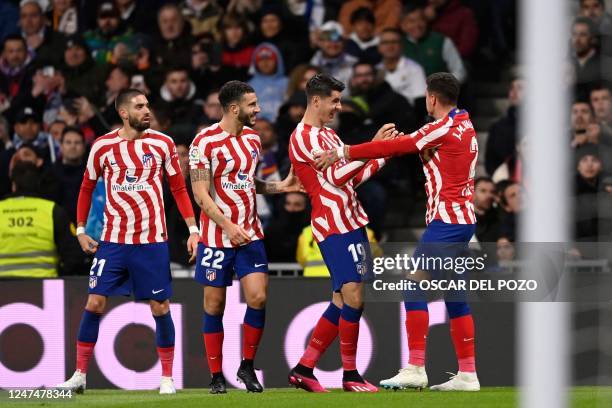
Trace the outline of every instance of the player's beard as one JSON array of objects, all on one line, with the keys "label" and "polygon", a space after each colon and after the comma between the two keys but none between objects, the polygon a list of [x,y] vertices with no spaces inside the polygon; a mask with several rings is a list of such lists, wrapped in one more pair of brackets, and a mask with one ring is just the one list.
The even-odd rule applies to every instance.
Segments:
[{"label": "player's beard", "polygon": [[140,132],[144,131],[150,127],[150,122],[148,123],[143,120],[138,121],[135,117],[129,116],[128,119],[129,126],[136,130]]},{"label": "player's beard", "polygon": [[241,111],[238,116],[238,119],[243,126],[247,126],[252,127],[255,125],[255,116],[249,115],[248,113],[244,112]]}]

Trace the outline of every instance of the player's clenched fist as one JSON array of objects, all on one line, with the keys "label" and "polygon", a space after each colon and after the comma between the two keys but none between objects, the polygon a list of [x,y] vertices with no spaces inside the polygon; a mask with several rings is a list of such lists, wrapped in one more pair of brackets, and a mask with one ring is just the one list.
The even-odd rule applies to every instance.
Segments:
[{"label": "player's clenched fist", "polygon": [[77,235],[77,238],[82,249],[85,253],[90,254],[94,254],[97,250],[99,244],[93,239],[88,235],[84,233]]},{"label": "player's clenched fist", "polygon": [[246,230],[239,226],[233,223],[228,222],[224,229],[228,236],[232,245],[241,245],[246,243],[250,241],[250,237]]}]

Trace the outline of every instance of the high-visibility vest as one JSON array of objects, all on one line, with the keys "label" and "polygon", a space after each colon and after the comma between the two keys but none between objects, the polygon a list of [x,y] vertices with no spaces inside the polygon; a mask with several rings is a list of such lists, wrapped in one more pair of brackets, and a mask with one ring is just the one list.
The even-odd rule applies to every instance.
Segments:
[{"label": "high-visibility vest", "polygon": [[51,201],[39,198],[22,196],[8,198],[0,201],[0,278],[7,277],[50,278],[58,276],[57,269],[58,260],[54,236],[53,208],[55,204]]},{"label": "high-visibility vest", "polygon": [[329,277],[329,272],[324,261],[320,250],[313,236],[311,226],[307,226],[303,230],[298,239],[296,259],[303,266],[303,276],[308,277]]}]

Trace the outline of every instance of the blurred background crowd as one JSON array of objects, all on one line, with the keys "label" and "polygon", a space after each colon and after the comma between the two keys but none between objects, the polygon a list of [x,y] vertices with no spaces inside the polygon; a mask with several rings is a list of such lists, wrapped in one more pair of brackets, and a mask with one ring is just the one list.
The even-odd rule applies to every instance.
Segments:
[{"label": "blurred background crowd", "polygon": [[[134,0],[0,0],[0,196],[32,194],[54,202],[67,224],[75,221],[78,192],[91,142],[121,125],[112,103],[120,91],[133,86],[147,93],[155,116],[151,127],[174,138],[188,187],[188,147],[198,130],[217,122],[223,116],[217,90],[226,81],[236,79],[249,82],[256,90],[261,110],[255,128],[261,135],[263,151],[257,173],[261,179],[281,180],[289,170],[287,144],[291,133],[301,118],[306,107],[305,83],[316,72],[329,72],[347,84],[342,101],[342,111],[331,125],[348,145],[368,141],[382,124],[391,122],[408,134],[428,121],[424,101],[426,75],[440,71],[452,72],[462,83],[461,107],[469,110],[478,133],[480,149],[475,195],[478,222],[476,240],[495,243],[502,251],[518,238],[516,221],[529,190],[522,182],[523,154],[532,135],[521,135],[517,120],[525,86],[516,63],[517,0]],[[612,70],[604,70],[612,56],[612,20],[606,0],[576,0],[574,6],[575,18],[568,30],[570,46],[566,69],[568,91],[572,96],[568,135],[558,136],[573,151],[571,193],[576,197],[574,238],[587,241],[605,240],[610,233],[612,176]],[[424,183],[419,157],[404,157],[392,160],[378,175],[357,189],[370,221],[371,241],[415,241],[424,226]],[[318,265],[319,255],[310,230],[308,197],[296,193],[273,198],[258,196],[258,211],[265,228],[269,262],[299,262],[305,267]],[[188,233],[171,197],[165,200],[172,262],[187,266],[185,243]],[[88,223],[88,233],[99,238],[104,200],[103,186],[98,187]],[[63,234],[56,244],[62,258],[81,256],[72,234]],[[87,261],[62,263],[60,274],[88,273]],[[325,273],[314,269],[305,275]]]}]

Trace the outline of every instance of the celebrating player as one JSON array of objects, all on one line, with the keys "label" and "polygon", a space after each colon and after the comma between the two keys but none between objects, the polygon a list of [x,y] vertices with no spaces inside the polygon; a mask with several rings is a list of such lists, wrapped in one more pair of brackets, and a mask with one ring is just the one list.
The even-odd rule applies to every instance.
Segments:
[{"label": "celebrating player", "polygon": [[242,361],[236,377],[252,392],[262,392],[263,388],[254,373],[253,362],[263,332],[268,281],[268,265],[263,242],[263,232],[256,208],[256,194],[271,194],[298,191],[302,188],[291,170],[286,180],[278,182],[264,182],[254,177],[261,149],[261,142],[258,134],[251,128],[255,123],[257,114],[260,110],[255,92],[248,84],[238,81],[230,81],[220,89],[219,98],[224,113],[221,121],[201,131],[195,138],[190,149],[190,172],[195,200],[201,208],[201,241],[198,245],[195,277],[204,287],[204,299],[203,334],[208,363],[212,377],[210,393],[226,393],[226,383],[222,370],[223,325],[222,321],[225,305],[226,287],[231,285],[234,272],[240,280],[247,304],[242,331]]},{"label": "celebrating player", "polygon": [[[377,388],[362,378],[356,368],[356,357],[359,323],[363,308],[363,276],[371,267],[370,247],[365,230],[368,219],[357,198],[355,188],[377,172],[384,165],[385,160],[346,162],[337,163],[325,171],[318,171],[314,164],[316,152],[344,147],[343,143],[333,130],[325,126],[341,108],[340,97],[345,85],[328,74],[317,74],[308,81],[306,88],[308,103],[303,119],[291,135],[289,153],[295,171],[309,195],[312,205],[312,229],[332,278],[333,286],[332,300],[315,327],[309,343],[298,365],[291,370],[288,380],[291,384],[310,392],[326,392],[312,372],[322,354],[339,334],[343,370],[343,387],[345,391],[376,392]],[[385,125],[379,130],[374,139],[391,136],[396,132],[393,125]]]},{"label": "celebrating player", "polygon": [[[146,96],[138,90],[128,89],[117,95],[115,107],[123,123],[123,127],[98,138],[92,145],[78,200],[77,219],[77,237],[82,248],[86,253],[95,254],[90,272],[88,300],[81,321],[77,341],[77,369],[71,378],[56,387],[83,392],[86,386],[86,372],[97,340],[100,320],[108,296],[134,294],[136,299],[148,299],[156,325],[157,351],[163,367],[159,394],[172,394],[176,392],[172,378],[175,332],[168,302],[172,292],[169,253],[162,195],[162,180],[165,173],[178,207],[191,233],[187,243],[188,251],[194,259],[199,233],[191,204],[180,169],[175,144],[169,136],[149,129],[151,114]],[[85,233],[85,225],[91,205],[92,193],[99,177],[103,177],[107,196],[104,215],[104,227],[100,244]]]},{"label": "celebrating player", "polygon": [[[427,207],[426,218],[427,226],[414,256],[456,256],[465,249],[475,230],[476,221],[472,199],[474,188],[474,177],[478,151],[476,134],[467,112],[456,108],[459,92],[459,84],[455,77],[448,73],[434,73],[427,78],[426,103],[428,113],[437,120],[408,135],[388,140],[375,141],[353,146],[342,146],[322,154],[317,160],[317,165],[324,170],[338,160],[351,160],[370,159],[412,153],[420,153],[426,178]],[[474,325],[470,309],[467,303],[453,294],[452,299],[447,296],[446,305],[450,320],[451,333],[460,371],[444,384],[432,386],[431,390],[450,391],[478,391],[480,387],[475,368]],[[415,301],[410,299],[405,302],[407,335],[410,355],[408,367],[400,370],[393,378],[381,381],[381,385],[389,388],[426,387],[428,382],[424,367],[426,339],[429,325],[427,302],[421,300]]]}]

